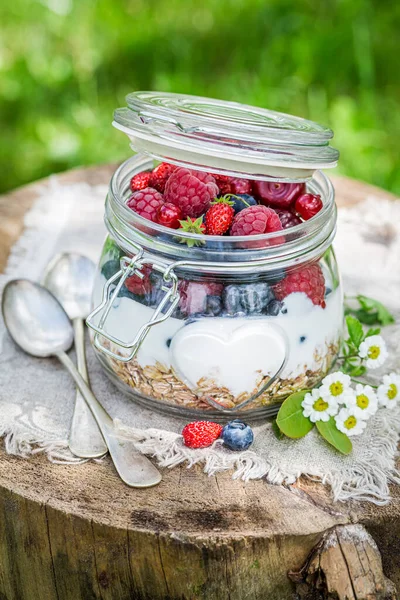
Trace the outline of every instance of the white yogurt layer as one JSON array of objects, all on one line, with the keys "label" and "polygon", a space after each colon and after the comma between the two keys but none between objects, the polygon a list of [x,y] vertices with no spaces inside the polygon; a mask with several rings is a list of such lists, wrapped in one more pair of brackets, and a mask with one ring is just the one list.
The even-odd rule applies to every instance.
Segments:
[{"label": "white yogurt layer", "polygon": [[[327,345],[337,341],[341,331],[343,316],[342,293],[338,288],[326,297],[326,307],[315,306],[304,293],[294,293],[284,299],[287,313],[276,316],[263,315],[252,317],[204,317],[185,325],[185,321],[171,317],[151,329],[138,352],[137,359],[142,367],[154,365],[157,361],[168,367],[172,366],[185,383],[194,389],[201,378],[210,378],[219,386],[228,388],[235,396],[243,392],[252,392],[260,375],[274,375],[281,366],[287,353],[287,362],[279,376],[283,379],[292,379],[308,370],[315,371],[320,367],[315,357],[316,353],[324,355],[327,351]],[[110,311],[105,331],[125,342],[133,340],[140,327],[150,320],[154,310],[128,298],[118,298],[116,306]],[[104,277],[99,277],[96,284],[93,301],[96,306],[101,302]]]}]

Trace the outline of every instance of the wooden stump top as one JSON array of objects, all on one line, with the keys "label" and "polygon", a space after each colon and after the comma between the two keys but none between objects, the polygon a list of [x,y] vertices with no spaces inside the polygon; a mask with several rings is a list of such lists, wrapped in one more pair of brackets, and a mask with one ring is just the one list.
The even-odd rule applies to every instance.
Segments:
[{"label": "wooden stump top", "polygon": [[[324,532],[336,526],[362,522],[374,536],[382,553],[386,572],[400,588],[399,542],[400,536],[400,494],[397,487],[393,489],[393,503],[381,508],[368,504],[333,504],[325,487],[302,480],[291,486],[272,486],[261,480],[245,483],[232,479],[230,472],[207,477],[199,466],[188,470],[185,465],[170,470],[163,469],[163,482],[155,488],[140,490],[127,487],[119,480],[109,459],[74,466],[53,464],[41,455],[25,460],[0,453],[0,598],[20,600],[131,598],[156,600],[160,598],[209,598],[237,600],[265,597],[274,590],[271,600],[289,598],[291,587],[285,573],[301,567],[310,551]],[[4,269],[10,248],[22,232],[24,215],[38,196],[40,181],[0,197],[0,270]],[[342,177],[333,177],[338,204],[344,206],[363,200],[367,195],[393,199],[392,195],[372,186]],[[60,182],[108,183],[115,164],[70,171],[57,176]]]}]

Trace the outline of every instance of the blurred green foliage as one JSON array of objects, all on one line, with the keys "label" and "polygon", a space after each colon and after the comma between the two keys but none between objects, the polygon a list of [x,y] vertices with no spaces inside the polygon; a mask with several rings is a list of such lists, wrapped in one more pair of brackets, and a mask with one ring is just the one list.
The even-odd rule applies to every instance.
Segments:
[{"label": "blurred green foliage", "polygon": [[124,105],[124,96],[132,90],[147,89],[192,93],[246,102],[307,117],[331,126],[335,132],[334,145],[341,151],[340,172],[362,179],[400,193],[400,166],[398,141],[400,137],[400,36],[400,3],[392,0],[21,0],[13,0],[0,5],[0,100],[1,122],[0,153],[0,187],[3,191],[54,172],[75,166],[124,159],[130,155],[127,138],[111,127],[113,108]]}]

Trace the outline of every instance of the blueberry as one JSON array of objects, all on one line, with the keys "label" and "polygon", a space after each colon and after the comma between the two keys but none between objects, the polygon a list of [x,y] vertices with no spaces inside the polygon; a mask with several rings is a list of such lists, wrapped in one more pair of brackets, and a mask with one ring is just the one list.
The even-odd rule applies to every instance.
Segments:
[{"label": "blueberry", "polygon": [[172,340],[172,338],[168,338],[166,341],[166,346],[169,348],[171,344]]},{"label": "blueberry", "polygon": [[282,314],[286,314],[288,313],[288,309],[287,308],[284,304],[283,302],[282,306],[283,306],[281,310]]},{"label": "blueberry", "polygon": [[271,291],[267,283],[256,283],[252,284],[243,285],[240,290],[241,303],[244,309],[249,313],[260,313],[266,306],[271,297]]},{"label": "blueberry", "polygon": [[267,314],[271,316],[277,316],[282,309],[283,305],[283,303],[275,299],[269,302],[266,311]]},{"label": "blueberry", "polygon": [[329,295],[332,291],[333,290],[329,287],[326,287],[325,292],[325,297]]},{"label": "blueberry", "polygon": [[236,314],[242,310],[241,299],[241,294],[240,287],[235,285],[229,285],[224,288],[223,295],[223,299],[224,307],[227,313],[232,314]]},{"label": "blueberry", "polygon": [[220,296],[214,296],[212,295],[207,297],[206,306],[206,313],[214,316],[218,316],[221,312],[222,306],[222,301]]},{"label": "blueberry", "polygon": [[247,194],[235,194],[236,197],[232,196],[229,200],[233,201],[233,207],[236,214],[249,206],[252,206],[257,205],[257,201],[251,195]]},{"label": "blueberry", "polygon": [[306,340],[307,339],[306,336],[305,337],[304,335],[300,337],[300,343],[304,343]]},{"label": "blueberry", "polygon": [[101,271],[102,275],[107,279],[110,279],[114,274],[120,270],[120,261],[118,260],[112,259],[103,264]]},{"label": "blueberry", "polygon": [[254,435],[250,426],[238,419],[235,419],[225,425],[221,434],[221,437],[225,445],[230,449],[235,451],[239,451],[248,449],[254,440]]},{"label": "blueberry", "polygon": [[125,285],[123,285],[118,294],[118,298],[125,297],[142,303],[143,302],[143,298],[134,294],[127,289]]}]

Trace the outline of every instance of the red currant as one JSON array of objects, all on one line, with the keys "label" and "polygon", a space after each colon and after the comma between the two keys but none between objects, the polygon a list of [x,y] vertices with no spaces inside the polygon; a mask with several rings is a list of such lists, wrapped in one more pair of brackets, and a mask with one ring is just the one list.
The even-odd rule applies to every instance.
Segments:
[{"label": "red currant", "polygon": [[322,209],[323,205],[320,195],[315,195],[308,193],[307,194],[303,194],[297,198],[295,205],[295,210],[304,220],[308,220],[315,216],[318,212]]},{"label": "red currant", "polygon": [[180,228],[180,222],[179,222],[182,218],[182,213],[180,208],[171,203],[165,203],[158,208],[157,215],[157,222],[162,225],[169,228],[176,229]]}]

